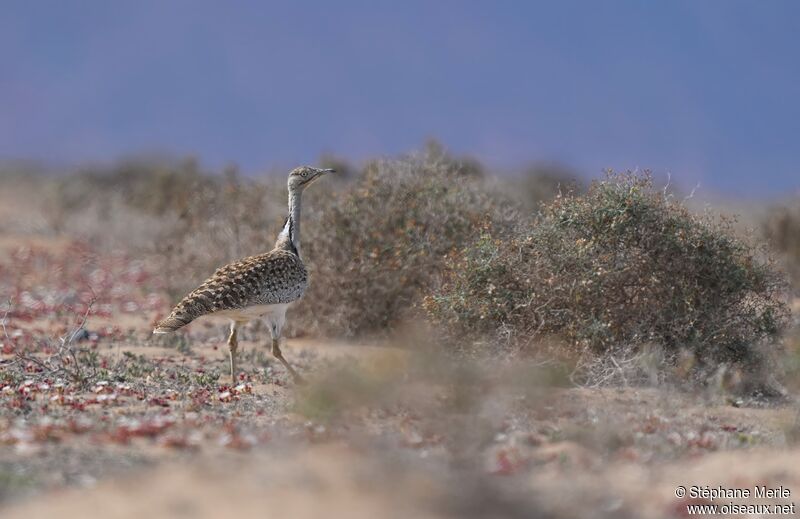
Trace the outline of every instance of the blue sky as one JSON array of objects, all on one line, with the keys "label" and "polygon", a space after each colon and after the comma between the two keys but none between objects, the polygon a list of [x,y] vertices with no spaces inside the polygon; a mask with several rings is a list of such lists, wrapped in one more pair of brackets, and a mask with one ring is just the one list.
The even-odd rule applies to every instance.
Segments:
[{"label": "blue sky", "polygon": [[418,149],[427,137],[436,137],[455,152],[471,154],[498,169],[513,171],[532,161],[561,161],[590,176],[607,169],[649,168],[660,173],[669,172],[680,183],[733,194],[777,195],[800,190],[800,1],[736,1],[421,1],[253,2],[231,1],[5,1],[0,19],[0,159],[35,159],[58,165],[103,160],[140,152],[195,154],[211,168],[234,162],[250,173],[313,162],[324,152],[358,160]]}]

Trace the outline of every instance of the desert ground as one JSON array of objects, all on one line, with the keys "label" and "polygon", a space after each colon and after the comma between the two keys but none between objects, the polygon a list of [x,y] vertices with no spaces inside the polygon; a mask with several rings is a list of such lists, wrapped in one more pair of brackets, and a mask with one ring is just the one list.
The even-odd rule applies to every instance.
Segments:
[{"label": "desert ground", "polygon": [[[800,411],[790,385],[784,398],[760,399],[726,392],[723,382],[694,387],[665,384],[573,384],[567,373],[543,361],[489,355],[455,359],[412,332],[348,339],[294,333],[285,340],[284,354],[309,381],[296,386],[283,367],[268,354],[266,329],[255,323],[242,331],[240,377],[233,381],[228,377],[225,322],[197,321],[175,335],[154,338],[151,327],[175,302],[152,258],[50,230],[45,218],[25,204],[25,196],[5,190],[0,197],[0,363],[0,515],[5,518],[262,517],[686,517],[692,504],[790,505],[800,499]],[[678,487],[753,488],[788,488],[789,496],[756,498],[675,497]]]}]

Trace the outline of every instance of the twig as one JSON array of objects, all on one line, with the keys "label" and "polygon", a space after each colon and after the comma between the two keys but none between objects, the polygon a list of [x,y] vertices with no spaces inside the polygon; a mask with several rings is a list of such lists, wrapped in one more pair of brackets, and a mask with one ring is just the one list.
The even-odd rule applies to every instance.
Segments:
[{"label": "twig", "polygon": [[700,182],[698,182],[694,188],[692,190],[688,196],[684,198],[684,201],[686,201],[694,197],[695,193],[700,187]]},{"label": "twig", "polygon": [[66,344],[67,345],[71,344],[77,336],[78,333],[83,329],[86,322],[89,314],[93,306],[96,301],[96,297],[92,291],[93,295],[92,298],[88,304],[85,312],[80,323],[72,332],[68,341],[64,342],[64,338],[62,338],[62,345]]},{"label": "twig", "polygon": [[[3,335],[10,345],[12,340],[8,333],[6,325],[8,315],[12,307],[12,300],[10,297],[8,301],[7,300],[8,307],[4,313],[2,319],[0,319],[0,328],[2,328]],[[0,364],[8,365],[12,365],[17,362],[16,355],[13,360],[9,359],[0,361]]]},{"label": "twig", "polygon": [[88,304],[80,323],[69,335],[69,339],[65,340],[66,336],[61,339],[62,344],[60,351],[66,348],[69,355],[72,361],[75,371],[69,374],[78,382],[83,382],[83,375],[79,360],[77,358],[74,348],[72,348],[72,343],[75,339],[80,331],[83,330],[89,314],[96,300],[96,297],[93,292],[92,298]]},{"label": "twig", "polygon": [[7,317],[10,312],[12,305],[12,300],[10,297],[8,301],[7,300],[8,307],[3,315],[2,319],[0,319],[0,326],[6,339],[10,342],[11,340],[6,327]]},{"label": "twig", "polygon": [[611,355],[610,358],[611,361],[617,369],[625,387],[629,386],[627,378],[623,369],[619,364],[613,355]]},{"label": "twig", "polygon": [[85,382],[84,376],[80,361],[72,344],[78,336],[79,332],[83,330],[96,299],[97,298],[93,295],[80,322],[77,327],[64,336],[59,339],[61,343],[57,351],[43,360],[31,355],[26,354],[20,351],[15,354],[16,360],[22,363],[31,363],[36,365],[44,372],[52,376],[63,376],[81,384]]}]

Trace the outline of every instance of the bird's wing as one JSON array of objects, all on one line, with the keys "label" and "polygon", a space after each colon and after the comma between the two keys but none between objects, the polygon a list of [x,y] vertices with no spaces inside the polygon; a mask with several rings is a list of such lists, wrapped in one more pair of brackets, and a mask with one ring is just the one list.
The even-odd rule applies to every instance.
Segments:
[{"label": "bird's wing", "polygon": [[291,252],[280,250],[274,250],[265,254],[249,257],[220,268],[208,279],[179,302],[168,317],[157,324],[155,332],[164,333],[175,330],[204,315],[224,310],[241,309],[249,306],[288,303],[299,299],[307,285],[307,272],[300,258]]}]

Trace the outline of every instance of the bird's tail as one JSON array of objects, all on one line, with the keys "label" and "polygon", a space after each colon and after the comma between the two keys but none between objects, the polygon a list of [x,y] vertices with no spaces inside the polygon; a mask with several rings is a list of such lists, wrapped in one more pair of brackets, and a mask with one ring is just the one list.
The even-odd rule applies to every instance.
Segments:
[{"label": "bird's tail", "polygon": [[153,331],[153,334],[164,334],[173,332],[182,327],[189,323],[188,322],[173,315],[170,316],[157,323]]}]

